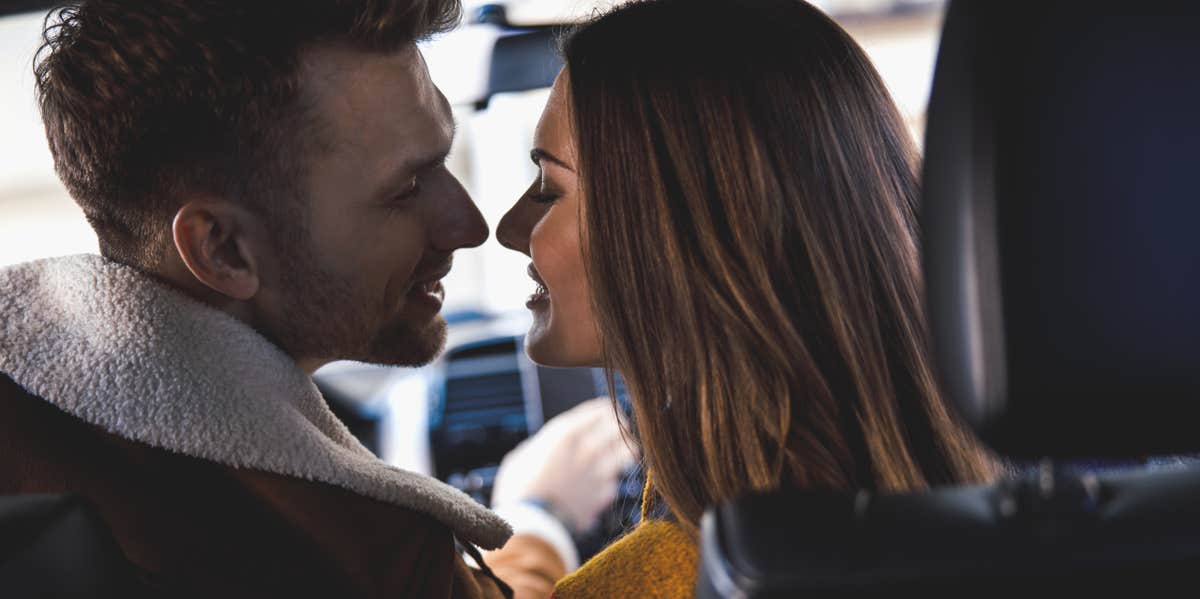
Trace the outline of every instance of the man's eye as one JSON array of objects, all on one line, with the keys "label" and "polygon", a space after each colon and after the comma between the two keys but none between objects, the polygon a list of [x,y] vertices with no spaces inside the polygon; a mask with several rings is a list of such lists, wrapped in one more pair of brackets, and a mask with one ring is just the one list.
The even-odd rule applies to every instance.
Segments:
[{"label": "man's eye", "polygon": [[412,180],[410,185],[395,198],[398,200],[404,200],[409,199],[417,195],[421,189],[420,178],[415,176]]}]

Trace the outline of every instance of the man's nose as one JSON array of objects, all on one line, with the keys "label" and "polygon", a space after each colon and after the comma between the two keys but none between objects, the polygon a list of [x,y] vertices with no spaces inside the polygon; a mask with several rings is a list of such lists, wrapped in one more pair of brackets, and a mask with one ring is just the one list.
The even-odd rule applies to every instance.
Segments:
[{"label": "man's nose", "polygon": [[497,240],[506,248],[529,255],[529,241],[531,230],[545,213],[544,207],[528,199],[531,195],[532,189],[521,196],[502,218],[497,227],[496,232]]},{"label": "man's nose", "polygon": [[449,252],[462,248],[476,247],[485,242],[489,234],[488,226],[482,215],[466,191],[458,181],[447,173],[447,192],[433,208],[438,213],[434,221],[437,225],[432,233],[433,244],[436,249]]}]

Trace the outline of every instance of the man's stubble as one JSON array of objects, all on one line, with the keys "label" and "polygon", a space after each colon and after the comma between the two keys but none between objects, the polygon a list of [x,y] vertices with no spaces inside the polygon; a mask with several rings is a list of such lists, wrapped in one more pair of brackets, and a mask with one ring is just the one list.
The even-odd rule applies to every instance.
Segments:
[{"label": "man's stubble", "polygon": [[332,272],[322,267],[309,242],[277,243],[281,258],[282,321],[270,327],[273,340],[294,358],[324,361],[351,360],[385,365],[418,366],[431,362],[445,347],[447,322],[438,314],[424,322],[408,322],[396,306],[383,305],[384,297],[373,297],[361,280]]}]

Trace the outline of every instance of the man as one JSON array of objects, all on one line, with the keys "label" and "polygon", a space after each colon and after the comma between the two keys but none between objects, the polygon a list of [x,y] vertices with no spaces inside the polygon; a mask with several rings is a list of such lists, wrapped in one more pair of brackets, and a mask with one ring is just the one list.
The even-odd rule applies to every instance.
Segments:
[{"label": "man", "polygon": [[494,549],[509,539],[508,525],[466,496],[432,479],[386,466],[356,442],[329,411],[308,375],[335,358],[401,365],[426,364],[443,347],[446,324],[438,314],[453,250],[482,244],[489,232],[474,204],[443,164],[455,133],[449,105],[430,79],[414,41],[458,23],[458,0],[86,0],[52,17],[36,70],[39,99],[57,171],[99,236],[102,255],[50,259],[0,270],[0,494],[79,492],[95,507],[143,579],[173,595],[485,597],[509,592],[490,572],[466,565],[455,544]]}]

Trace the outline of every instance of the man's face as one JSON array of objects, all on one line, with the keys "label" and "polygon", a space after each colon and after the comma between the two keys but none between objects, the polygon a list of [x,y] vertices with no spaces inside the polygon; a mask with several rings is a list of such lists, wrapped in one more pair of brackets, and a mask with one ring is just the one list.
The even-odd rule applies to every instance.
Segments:
[{"label": "man's face", "polygon": [[439,315],[444,292],[439,281],[449,270],[453,250],[480,245],[488,236],[487,225],[461,185],[443,166],[452,141],[454,126],[448,102],[430,80],[422,56],[413,45],[393,54],[376,54],[335,46],[310,50],[302,70],[303,91],[316,118],[315,131],[323,147],[308,162],[306,228],[296,223],[287,225],[301,230],[279,236],[278,276],[264,284],[260,326],[307,370],[339,358],[387,364],[416,365],[431,361],[444,345],[446,323]]}]

